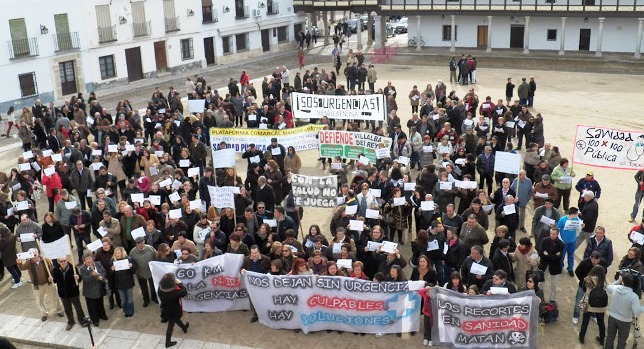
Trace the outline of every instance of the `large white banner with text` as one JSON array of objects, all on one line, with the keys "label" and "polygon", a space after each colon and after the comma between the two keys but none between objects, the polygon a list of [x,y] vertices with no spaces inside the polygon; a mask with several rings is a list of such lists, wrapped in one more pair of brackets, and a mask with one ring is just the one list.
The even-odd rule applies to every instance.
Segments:
[{"label": "large white banner with text", "polygon": [[235,310],[245,310],[250,309],[248,295],[240,276],[240,269],[243,262],[244,255],[227,253],[192,264],[175,264],[155,261],[149,263],[151,269],[156,292],[162,276],[167,273],[173,273],[176,279],[180,280],[188,290],[188,294],[182,301],[184,312],[217,312]]},{"label": "large white banner with text", "polygon": [[426,284],[422,281],[396,282],[373,282],[344,277],[329,277],[309,275],[287,276],[275,276],[250,272],[246,272],[246,286],[260,322],[273,329],[300,329],[305,333],[316,331],[331,330],[365,333],[397,333],[418,331],[421,299],[417,291]]},{"label": "large white banner with text", "polygon": [[357,120],[374,120],[385,121],[387,116],[385,100],[385,96],[381,94],[365,95],[316,95],[293,92],[292,95],[293,101],[292,106],[293,118],[309,118],[320,119],[325,116],[330,119]]},{"label": "large white banner with text", "polygon": [[434,323],[432,330],[432,342],[436,345],[450,346],[454,348],[536,348],[539,323],[539,299],[532,290],[513,294],[502,294],[487,296],[470,296],[442,288],[433,287],[430,292]]},{"label": "large white banner with text", "polygon": [[573,150],[573,163],[599,167],[633,170],[640,170],[644,165],[644,131],[629,131],[597,126],[593,126],[577,125]]},{"label": "large white banner with text", "polygon": [[271,143],[271,138],[277,138],[278,142],[286,148],[291,145],[298,151],[318,149],[319,142],[317,138],[318,132],[324,128],[324,125],[308,125],[289,129],[277,130],[247,129],[233,128],[210,128],[209,133],[213,152],[219,149],[220,142],[226,142],[227,148],[232,148],[238,153],[243,153],[247,151],[248,145],[252,143],[256,145],[257,150],[264,152]]}]

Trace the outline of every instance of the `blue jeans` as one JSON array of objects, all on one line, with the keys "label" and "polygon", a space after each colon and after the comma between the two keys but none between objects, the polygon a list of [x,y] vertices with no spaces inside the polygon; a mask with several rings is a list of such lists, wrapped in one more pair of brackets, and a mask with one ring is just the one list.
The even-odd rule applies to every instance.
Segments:
[{"label": "blue jeans", "polygon": [[580,311],[577,305],[581,300],[583,297],[585,292],[583,291],[581,287],[578,287],[577,290],[574,304],[573,305],[573,318],[579,318],[580,314]]},{"label": "blue jeans", "polygon": [[573,271],[574,261],[574,253],[576,249],[576,241],[572,241],[574,242],[565,242],[564,253],[562,253],[560,265],[563,270],[564,264],[564,260],[567,254],[568,258],[568,265],[567,270],[569,271]]},{"label": "blue jeans", "polygon": [[630,217],[634,220],[637,216],[638,210],[643,197],[644,197],[644,193],[642,190],[638,189],[635,194],[635,202],[633,206],[633,210]]},{"label": "blue jeans", "polygon": [[119,295],[120,295],[123,312],[126,316],[130,316],[134,314],[133,293],[133,288],[128,288],[130,289],[122,290],[118,290]]}]

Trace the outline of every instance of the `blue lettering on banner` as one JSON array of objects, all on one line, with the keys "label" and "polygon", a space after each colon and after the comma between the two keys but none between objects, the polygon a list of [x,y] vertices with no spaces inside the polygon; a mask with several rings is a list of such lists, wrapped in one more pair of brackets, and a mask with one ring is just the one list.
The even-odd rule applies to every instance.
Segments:
[{"label": "blue lettering on banner", "polygon": [[348,325],[371,326],[384,326],[393,323],[393,319],[389,315],[379,316],[350,316],[319,311],[314,313],[301,315],[301,321],[304,326],[309,326],[314,324],[317,322],[328,322],[339,323]]}]

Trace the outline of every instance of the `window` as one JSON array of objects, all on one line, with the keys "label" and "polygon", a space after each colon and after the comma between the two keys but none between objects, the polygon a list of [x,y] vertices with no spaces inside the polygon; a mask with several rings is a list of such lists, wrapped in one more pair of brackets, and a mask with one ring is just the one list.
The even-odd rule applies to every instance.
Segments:
[{"label": "window", "polygon": [[249,48],[248,39],[248,35],[249,34],[245,33],[243,34],[239,34],[235,35],[235,41],[237,52],[250,49]]},{"label": "window", "polygon": [[288,26],[282,26],[284,27],[279,27],[277,28],[277,32],[278,42],[280,43],[287,42],[288,40]]},{"label": "window", "polygon": [[187,39],[182,39],[180,43],[181,43],[181,54],[182,60],[184,60],[193,59],[194,55],[193,48],[193,41],[192,37]]},{"label": "window", "polygon": [[557,29],[548,29],[547,32],[547,41],[556,41],[557,39]]},{"label": "window", "polygon": [[205,23],[211,23],[214,21],[213,12],[213,7],[212,0],[202,0],[202,22]]},{"label": "window", "polygon": [[244,5],[244,0],[235,0],[235,17],[236,19],[240,19],[249,18],[249,13],[248,8],[249,7]]},{"label": "window", "polygon": [[[452,37],[451,29],[451,25],[443,25],[442,32],[442,41],[451,41]],[[457,41],[457,31],[458,26],[455,25],[454,30],[455,28],[454,37],[454,41]]]},{"label": "window", "polygon": [[111,55],[107,56],[99,57],[99,62],[101,74],[101,78],[103,79],[107,79],[111,78],[116,77],[115,67],[114,60],[114,55]]},{"label": "window", "polygon": [[223,51],[223,53],[224,55],[233,53],[233,49],[232,47],[233,41],[231,36],[225,36],[227,37],[222,37]]},{"label": "window", "polygon": [[23,74],[18,75],[21,92],[23,98],[34,96],[38,94],[35,72]]}]

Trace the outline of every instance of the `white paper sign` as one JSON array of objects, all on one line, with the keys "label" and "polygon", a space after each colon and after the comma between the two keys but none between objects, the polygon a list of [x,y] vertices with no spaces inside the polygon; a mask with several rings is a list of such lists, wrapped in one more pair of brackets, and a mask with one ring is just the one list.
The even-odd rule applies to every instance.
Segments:
[{"label": "white paper sign", "polygon": [[97,250],[102,247],[102,241],[99,239],[97,239],[95,240],[89,244],[86,245],[87,249],[92,252],[96,251]]},{"label": "white paper sign", "polygon": [[471,189],[476,189],[477,187],[477,183],[473,181],[462,181],[457,180],[455,183],[456,188]]},{"label": "white paper sign", "polygon": [[438,250],[439,248],[439,243],[437,239],[435,239],[428,242],[428,244],[427,251],[431,251]]},{"label": "white paper sign", "polygon": [[102,236],[100,237],[105,237],[105,236],[108,232],[103,226],[99,226],[99,229],[98,227],[97,232]]},{"label": "white paper sign", "polygon": [[279,146],[277,147],[271,148],[271,154],[274,156],[280,155],[282,154],[281,149]]},{"label": "white paper sign", "polygon": [[22,233],[24,234],[20,234],[20,238],[21,242],[30,242],[35,241],[34,234],[32,233]]},{"label": "white paper sign", "polygon": [[250,162],[253,163],[260,163],[261,161],[261,159],[259,155],[255,155],[257,156],[250,157]]},{"label": "white paper sign", "polygon": [[24,154],[22,155],[25,160],[26,160],[30,159],[34,157],[32,151],[27,151],[22,153]]},{"label": "white paper sign", "polygon": [[580,220],[567,220],[564,227],[564,230],[579,230],[582,228],[581,226],[583,222]]},{"label": "white paper sign", "polygon": [[199,175],[200,169],[199,167],[195,167],[193,168],[189,168],[188,171],[188,177],[200,176]]},{"label": "white paper sign", "polygon": [[156,206],[161,205],[161,196],[159,195],[150,195],[148,199],[150,200],[151,204]]},{"label": "white paper sign", "polygon": [[166,187],[171,185],[172,184],[172,180],[169,178],[168,178],[164,180],[160,182],[159,181],[159,186],[162,187]]},{"label": "white paper sign", "polygon": [[130,268],[128,259],[123,259],[121,260],[117,260],[113,261],[114,270],[117,271],[125,270],[129,270]]},{"label": "white paper sign", "polygon": [[33,258],[34,256],[32,251],[28,251],[26,252],[18,253],[17,256],[17,258],[23,260],[27,260]]},{"label": "white paper sign", "polygon": [[385,148],[377,148],[379,149],[375,149],[376,160],[377,159],[381,159],[390,157],[390,153],[389,149]]},{"label": "white paper sign", "polygon": [[370,195],[374,197],[378,197],[377,198],[381,197],[381,189],[369,189],[369,195]]},{"label": "white paper sign", "polygon": [[14,215],[14,207],[9,207],[7,210],[7,216],[11,216]]},{"label": "white paper sign", "polygon": [[494,205],[492,204],[488,205],[484,205],[482,206],[483,210],[487,213],[491,212],[494,208]]},{"label": "white paper sign", "polygon": [[349,223],[349,230],[356,231],[360,231],[360,232],[364,230],[364,222],[360,220],[350,220]]},{"label": "white paper sign", "polygon": [[475,262],[471,264],[470,273],[477,275],[481,275],[482,276],[486,274],[488,267],[482,265]]},{"label": "white paper sign", "polygon": [[117,153],[118,151],[118,146],[113,144],[109,144],[111,145],[108,145],[108,152],[113,153]]},{"label": "white paper sign", "polygon": [[62,155],[57,153],[58,154],[52,154],[51,157],[52,161],[56,162],[61,161],[62,161]]},{"label": "white paper sign", "polygon": [[205,100],[201,99],[197,100],[188,100],[189,108],[190,113],[203,113],[205,109]]},{"label": "white paper sign", "polygon": [[64,236],[53,242],[49,243],[44,243],[44,242],[40,244],[42,255],[46,258],[52,259],[56,259],[61,257],[65,257],[71,253],[70,245],[67,236]]},{"label": "white paper sign", "polygon": [[350,259],[339,259],[336,261],[337,267],[341,268],[352,269],[352,260]]},{"label": "white paper sign", "polygon": [[405,205],[406,201],[407,200],[403,197],[399,197],[397,198],[393,198],[393,205],[396,206],[400,206]]},{"label": "white paper sign", "polygon": [[132,202],[137,202],[142,205],[143,203],[145,198],[143,193],[132,193],[130,196]]},{"label": "white paper sign", "polygon": [[559,179],[560,183],[565,184],[571,184],[572,182],[572,177],[570,176],[561,176]]},{"label": "white paper sign", "polygon": [[162,158],[164,154],[164,151],[155,151],[154,153],[157,158]]},{"label": "white paper sign", "polygon": [[356,205],[349,205],[345,207],[345,214],[348,215],[352,215],[357,213],[358,206]]},{"label": "white paper sign", "polygon": [[102,150],[98,149],[93,149],[91,153],[91,155],[96,156],[101,156],[102,154]]},{"label": "white paper sign", "polygon": [[433,152],[433,146],[431,145],[424,145],[423,148],[423,152],[425,153],[429,153]]},{"label": "white paper sign", "polygon": [[274,219],[265,219],[262,221],[270,226],[268,227],[277,227],[277,221]]},{"label": "white paper sign", "polygon": [[434,201],[422,201],[421,204],[421,209],[424,211],[429,211],[434,210],[435,204],[434,206]]},{"label": "white paper sign", "polygon": [[405,192],[406,191],[414,191],[416,186],[416,183],[414,182],[405,182],[403,186]]},{"label": "white paper sign", "polygon": [[191,201],[190,200],[189,205],[192,210],[197,210],[201,208],[201,200],[197,199],[195,200]]},{"label": "white paper sign", "polygon": [[182,216],[182,210],[180,209],[174,209],[169,211],[169,218],[173,219],[176,218],[181,218]]},{"label": "white paper sign", "polygon": [[367,209],[366,212],[365,217],[368,219],[378,219],[379,217],[379,211],[377,210],[371,209]]},{"label": "white paper sign", "polygon": [[372,252],[377,250],[382,244],[377,242],[372,241],[368,241],[367,244],[367,251],[372,251]]},{"label": "white paper sign", "polygon": [[145,239],[146,234],[144,228],[142,227],[140,227],[131,231],[132,240],[136,240],[136,238],[140,237],[144,237]]},{"label": "white paper sign", "polygon": [[403,165],[407,167],[408,167],[410,162],[410,158],[408,157],[403,156],[399,156],[398,160],[397,158],[399,164]]},{"label": "white paper sign", "polygon": [[169,200],[170,198],[171,202],[177,202],[181,199],[179,194],[175,192],[174,192],[169,195]]},{"label": "white paper sign", "polygon": [[636,231],[633,231],[630,236],[631,240],[639,244],[640,245],[644,245],[644,234],[642,234]]},{"label": "white paper sign", "polygon": [[334,162],[329,165],[331,165],[331,169],[337,170],[341,170],[342,168],[342,163],[338,162]]},{"label": "white paper sign", "polygon": [[448,182],[439,182],[439,186],[440,190],[451,190],[452,188],[453,182],[452,182],[446,181]]},{"label": "white paper sign", "polygon": [[[18,201],[20,202],[16,202],[15,208],[17,211],[28,210],[29,208],[29,202],[27,201]],[[75,203],[77,202],[73,201],[74,205],[72,208],[76,207]],[[65,206],[67,206],[67,202],[66,201]]]},{"label": "white paper sign", "polygon": [[95,162],[97,163],[92,163],[91,166],[92,170],[96,171],[100,170],[100,168],[104,165],[100,162]]},{"label": "white paper sign", "polygon": [[53,151],[49,149],[46,149],[42,151],[42,156],[45,157],[51,157],[51,156],[53,153]]},{"label": "white paper sign", "polygon": [[381,250],[382,252],[391,253],[395,253],[396,248],[397,250],[398,243],[396,243],[389,241],[383,241],[381,246]]},{"label": "white paper sign", "polygon": [[152,167],[149,167],[150,176],[156,176],[158,173],[158,171],[156,167],[154,166],[150,166]]},{"label": "white paper sign", "polygon": [[509,293],[508,288],[504,287],[490,287],[490,290],[491,294],[498,295],[510,294]]},{"label": "white paper sign", "polygon": [[12,187],[11,187],[14,192],[15,192],[21,189],[21,184],[19,183],[14,184]]},{"label": "white paper sign", "polygon": [[505,152],[498,151],[495,156],[494,167],[495,172],[501,172],[511,174],[518,174],[520,169],[521,161],[521,155]]},{"label": "white paper sign", "polygon": [[188,159],[181,159],[179,162],[179,167],[189,167],[190,165],[190,160]]},{"label": "white paper sign", "polygon": [[180,189],[182,184],[179,180],[175,179],[172,183],[172,187],[174,190],[178,190]]},{"label": "white paper sign", "polygon": [[507,215],[515,214],[516,212],[516,208],[514,204],[509,204],[511,205],[504,205],[503,208],[503,212]]},{"label": "white paper sign", "polygon": [[36,162],[32,162],[31,165],[34,169],[35,171],[39,171],[41,170],[41,166]]},{"label": "white paper sign", "polygon": [[346,200],[345,197],[337,197],[336,202],[336,203],[338,206],[344,204]]},{"label": "white paper sign", "polygon": [[50,176],[54,174],[55,172],[55,167],[51,166],[46,168],[45,167],[44,172],[46,176]]},{"label": "white paper sign", "polygon": [[[547,217],[544,215],[540,217],[540,222],[545,224],[549,226],[551,226],[555,224],[555,220]],[[644,235],[643,236],[644,238]]]},{"label": "white paper sign", "polygon": [[366,165],[370,164],[369,163],[369,159],[363,156],[360,156],[359,159],[359,163]]},{"label": "white paper sign", "polygon": [[24,171],[28,171],[32,168],[31,167],[29,163],[22,163],[20,164],[19,165],[19,170],[20,172]]},{"label": "white paper sign", "polygon": [[214,166],[216,168],[230,168],[235,167],[235,148],[228,148],[220,150],[213,152]]},{"label": "white paper sign", "polygon": [[206,240],[208,235],[210,234],[211,230],[209,227],[198,232],[198,235],[201,240],[204,241]]}]

